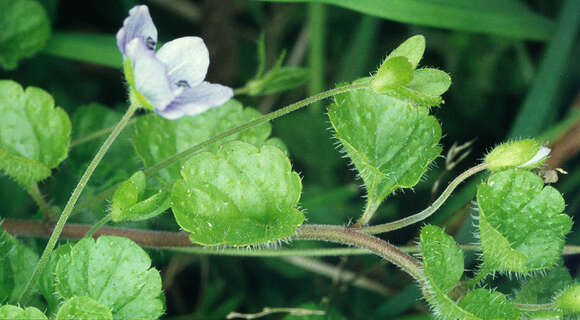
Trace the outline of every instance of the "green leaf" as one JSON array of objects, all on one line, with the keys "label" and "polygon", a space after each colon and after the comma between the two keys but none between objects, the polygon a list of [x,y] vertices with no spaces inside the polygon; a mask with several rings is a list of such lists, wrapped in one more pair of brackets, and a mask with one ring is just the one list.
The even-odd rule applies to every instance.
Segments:
[{"label": "green leaf", "polygon": [[368,193],[369,203],[379,204],[385,197],[396,189],[413,187],[417,183],[429,165],[441,153],[441,148],[438,144],[441,137],[441,128],[438,122],[434,117],[430,116],[427,108],[415,107],[408,103],[385,95],[377,94],[369,89],[360,89],[335,96],[335,103],[329,107],[329,116],[338,138],[359,172],[365,184]]},{"label": "green leaf", "polygon": [[16,239],[4,231],[0,229],[0,303],[15,303],[19,297],[32,274],[38,261],[38,255],[31,249],[21,243]]},{"label": "green leaf", "polygon": [[[161,161],[202,142],[226,130],[230,129],[259,117],[260,113],[256,110],[251,108],[243,108],[240,102],[231,100],[221,107],[212,109],[199,115],[190,117],[183,117],[177,120],[167,120],[153,114],[140,117],[135,125],[135,134],[133,140],[135,148],[146,168],[150,167]],[[241,140],[259,146],[265,143],[271,131],[271,126],[268,122],[223,139],[222,141]],[[166,183],[170,184],[179,178],[179,167],[183,162],[162,170],[159,174]],[[219,147],[218,143],[207,147],[207,151],[215,151]]]},{"label": "green leaf", "polygon": [[122,183],[116,190],[113,197],[111,213],[112,220],[116,222],[125,221],[138,221],[152,218],[162,213],[169,208],[169,204],[170,192],[162,190],[155,191],[152,195],[145,196],[146,186],[146,177],[143,171],[138,171],[129,179]]},{"label": "green leaf", "polygon": [[525,280],[520,290],[518,290],[513,300],[515,302],[525,304],[538,304],[551,303],[556,293],[557,293],[572,283],[572,278],[567,268],[562,266],[558,266],[549,270],[545,273],[539,273],[534,275],[530,278]]},{"label": "green leaf", "polygon": [[69,255],[74,243],[68,243],[59,246],[55,249],[53,253],[50,257],[49,261],[40,277],[39,281],[39,285],[40,291],[44,297],[47,302],[48,306],[47,314],[51,315],[55,313],[62,301],[62,297],[56,295],[56,288],[55,277],[56,267],[60,256]]},{"label": "green leaf", "polygon": [[330,4],[360,12],[374,16],[405,23],[443,28],[448,29],[492,34],[525,39],[549,40],[553,33],[554,25],[549,19],[533,12],[519,1],[511,0],[490,0],[486,1],[454,0],[443,0],[433,1],[411,0],[404,1],[394,0],[262,0],[273,2],[302,2]]},{"label": "green leaf", "polygon": [[406,57],[414,70],[418,65],[423,56],[425,49],[425,37],[422,35],[416,35],[409,38],[402,43],[387,56],[386,61],[395,57]]},{"label": "green leaf", "polygon": [[280,68],[269,70],[263,77],[249,81],[247,85],[248,90],[248,94],[253,96],[266,95],[286,91],[297,87],[305,83],[309,77],[309,72],[307,68],[293,67],[280,67]]},{"label": "green leaf", "polygon": [[34,307],[21,308],[16,306],[10,305],[4,305],[0,307],[0,319],[11,320],[48,320],[48,318],[38,309]]},{"label": "green leaf", "polygon": [[123,64],[122,56],[116,44],[114,34],[98,34],[71,32],[55,32],[41,53],[53,56],[63,58],[105,66],[120,69]]},{"label": "green leaf", "polygon": [[506,299],[505,295],[498,292],[494,292],[484,289],[476,289],[471,291],[459,301],[459,306],[475,315],[481,319],[487,320],[506,319],[504,320],[519,319],[520,311],[510,302]]},{"label": "green leaf", "polygon": [[396,88],[409,83],[413,77],[413,67],[407,58],[402,56],[395,56],[397,57],[387,58],[382,64],[371,82],[371,88],[378,93],[385,93],[392,89]]},{"label": "green leaf", "polygon": [[408,84],[394,88],[390,91],[386,91],[385,94],[404,100],[408,101],[413,104],[426,107],[437,106],[443,102],[441,95],[448,89],[451,84],[451,79],[448,74],[440,70],[429,68],[422,68],[414,71],[413,79]]},{"label": "green leaf", "polygon": [[518,319],[520,313],[502,294],[483,289],[477,289],[470,292],[457,304],[448,294],[460,280],[464,270],[464,254],[453,238],[445,233],[442,229],[436,226],[426,225],[421,231],[420,237],[421,251],[423,258],[423,266],[427,288],[422,288],[429,293],[424,297],[435,309],[435,314],[441,319],[467,319],[471,320],[488,319]]},{"label": "green leaf", "polygon": [[0,34],[0,65],[5,69],[11,70],[16,68],[20,59],[31,56],[43,48],[50,35],[50,22],[44,8],[38,1],[32,0],[11,0],[9,1],[0,1]]},{"label": "green leaf", "polygon": [[564,200],[557,190],[549,186],[544,187],[543,179],[526,170],[515,168],[493,174],[486,183],[480,184],[477,191],[477,200],[479,208],[479,221],[480,237],[483,254],[483,273],[495,271],[526,273],[531,271],[540,270],[552,267],[559,261],[564,243],[564,236],[570,231],[572,222],[570,217],[562,213],[565,206]]},{"label": "green leaf", "polygon": [[112,236],[102,236],[95,240],[91,238],[85,238],[76,243],[69,253],[60,254],[55,273],[56,292],[64,299],[69,299],[79,295],[89,297],[110,309],[115,319],[142,318],[150,318],[157,319],[164,311],[164,300],[161,288],[161,278],[159,272],[151,266],[151,260],[145,251],[130,239]]},{"label": "green leaf", "polygon": [[204,152],[193,157],[185,163],[181,171],[182,178],[174,184],[171,197],[172,208],[177,222],[182,228],[190,233],[190,238],[193,242],[205,245],[214,245],[225,244],[239,246],[279,240],[291,236],[298,225],[304,221],[304,215],[296,207],[298,203],[302,187],[300,178],[297,173],[292,171],[290,162],[284,153],[275,147],[264,145],[260,150],[254,146],[240,141],[234,141],[221,146],[215,153]]},{"label": "green leaf", "polygon": [[100,319],[104,320],[113,319],[111,311],[108,307],[89,297],[84,296],[78,297],[78,296],[67,300],[60,308],[56,316],[56,320],[70,320],[68,319],[85,320]]},{"label": "green leaf", "polygon": [[67,156],[71,126],[68,116],[63,109],[54,107],[54,100],[49,94],[39,88],[29,87],[24,91],[18,83],[8,80],[1,80],[0,85],[0,143],[0,168],[7,174],[26,188],[48,177],[51,173],[50,169],[57,167]]}]

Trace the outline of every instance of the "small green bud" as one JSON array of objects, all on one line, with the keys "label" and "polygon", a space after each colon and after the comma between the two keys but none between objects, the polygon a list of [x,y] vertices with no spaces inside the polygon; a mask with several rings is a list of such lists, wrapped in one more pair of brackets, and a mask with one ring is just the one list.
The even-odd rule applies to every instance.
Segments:
[{"label": "small green bud", "polygon": [[500,145],[493,149],[485,158],[485,162],[487,165],[489,170],[493,171],[500,170],[512,167],[516,167],[528,169],[532,169],[541,165],[551,151],[549,148],[543,146],[538,142],[533,139],[526,139],[522,140],[509,142]]},{"label": "small green bud", "polygon": [[580,284],[575,284],[565,289],[558,295],[554,301],[555,307],[561,310],[566,314],[571,314],[580,313]]},{"label": "small green bud", "polygon": [[376,92],[382,94],[387,92],[393,89],[409,83],[413,78],[413,74],[414,68],[406,57],[400,56],[391,58],[387,58],[380,67],[371,83],[371,88]]}]

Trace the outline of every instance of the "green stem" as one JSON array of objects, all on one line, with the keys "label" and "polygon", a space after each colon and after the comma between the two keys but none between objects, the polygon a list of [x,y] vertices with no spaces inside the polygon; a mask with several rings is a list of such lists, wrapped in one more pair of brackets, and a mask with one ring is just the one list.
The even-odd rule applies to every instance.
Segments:
[{"label": "green stem", "polygon": [[[322,91],[324,87],[325,61],[325,50],[326,28],[325,30],[326,21],[325,6],[321,3],[311,3],[308,7],[308,22],[310,34],[309,61],[308,61],[310,72],[310,81],[308,87],[309,94],[313,94]],[[319,104],[315,104],[312,109],[313,114],[319,112],[321,108]]]},{"label": "green stem", "polygon": [[[104,128],[97,131],[91,133],[85,136],[72,141],[70,145],[71,149],[77,146],[93,140],[105,135],[112,131],[115,127],[116,126],[111,126],[113,127]],[[138,119],[134,118],[129,121],[126,125],[127,126],[133,125],[137,120]]]},{"label": "green stem", "polygon": [[144,170],[145,175],[151,175],[173,164],[182,159],[188,158],[197,152],[227,137],[246,130],[250,128],[270,121],[297,110],[302,108],[308,105],[326,98],[342,93],[367,87],[369,86],[370,82],[363,82],[361,83],[356,83],[328,90],[309,97],[267,114],[239,126],[225,131],[192,147],[169,158],[155,165]]},{"label": "green stem", "polygon": [[418,281],[419,281],[422,287],[425,287],[424,280],[424,276],[422,271],[420,262],[398,248],[376,237],[358,232],[351,228],[347,228],[339,226],[321,225],[302,225],[296,229],[296,231],[292,238],[300,240],[320,240],[360,247],[371,251],[377,255],[398,266]]},{"label": "green stem", "polygon": [[486,164],[482,163],[465,171],[454,179],[441,194],[429,207],[418,213],[393,222],[373,226],[354,228],[357,232],[369,234],[377,234],[396,230],[416,223],[422,221],[430,216],[438,210],[441,206],[449,197],[459,184],[471,176],[487,168]]},{"label": "green stem", "polygon": [[52,233],[37,265],[36,266],[32,275],[18,300],[20,304],[25,305],[28,297],[45,267],[65,225],[69,217],[72,212],[77,201],[94,171],[102,159],[109,148],[122,130],[127,124],[134,113],[139,106],[131,104],[125,114],[104,142],[82,176],[72,193]]},{"label": "green stem", "polygon": [[380,205],[381,202],[369,197],[368,201],[367,202],[365,210],[362,215],[359,219],[352,227],[357,228],[363,227],[367,225],[376,212],[376,211]]},{"label": "green stem", "polygon": [[33,199],[40,209],[43,214],[45,219],[50,219],[52,215],[49,207],[38,187],[38,184],[35,183],[26,190]]},{"label": "green stem", "polygon": [[[342,93],[367,87],[369,86],[370,82],[363,82],[361,83],[356,83],[332,89],[322,92],[289,105],[285,107],[269,113],[237,127],[225,131],[186,150],[172,156],[155,165],[144,170],[145,175],[151,175],[169,166],[182,159],[189,157],[195,153],[220,140],[266,122],[270,121],[292,112],[300,109],[314,102]],[[77,210],[83,209],[98,201],[103,200],[113,193],[120,183],[111,187],[97,195],[80,204]]]},{"label": "green stem", "polygon": [[112,216],[110,213],[106,215],[103,218],[93,225],[85,235],[85,237],[91,237],[103,226],[112,220]]}]

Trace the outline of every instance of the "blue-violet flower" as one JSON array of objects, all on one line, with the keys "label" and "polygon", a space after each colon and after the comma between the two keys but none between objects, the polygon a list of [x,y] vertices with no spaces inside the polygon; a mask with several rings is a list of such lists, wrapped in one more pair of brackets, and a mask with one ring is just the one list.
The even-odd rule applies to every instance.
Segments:
[{"label": "blue-violet flower", "polygon": [[206,75],[209,64],[209,52],[202,39],[198,37],[182,37],[166,43],[156,53],[157,31],[146,5],[140,5],[132,8],[117,35],[117,44],[123,55],[125,63],[125,74],[130,86],[131,96],[132,101],[152,110],[168,119],[176,119],[184,115],[195,115],[203,112],[212,107],[220,106],[233,96],[233,90],[228,87],[203,81]]}]

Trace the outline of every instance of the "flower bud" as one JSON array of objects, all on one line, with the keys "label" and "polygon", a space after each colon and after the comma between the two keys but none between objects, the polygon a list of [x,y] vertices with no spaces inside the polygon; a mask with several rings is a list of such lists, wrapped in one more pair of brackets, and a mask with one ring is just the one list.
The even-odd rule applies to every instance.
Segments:
[{"label": "flower bud", "polygon": [[548,148],[543,146],[533,139],[525,139],[523,140],[513,141],[502,144],[493,149],[485,158],[485,162],[487,165],[489,170],[493,171],[500,170],[512,167],[516,167],[528,169],[532,169],[541,165],[547,157],[551,150]]},{"label": "flower bud", "polygon": [[555,307],[562,311],[566,314],[571,314],[580,313],[580,284],[575,284],[565,289],[558,295],[554,301]]}]

